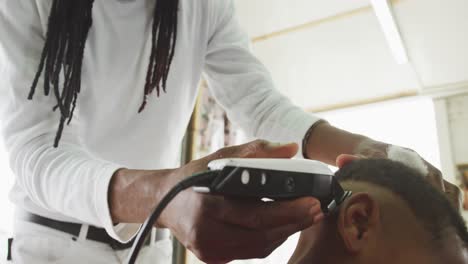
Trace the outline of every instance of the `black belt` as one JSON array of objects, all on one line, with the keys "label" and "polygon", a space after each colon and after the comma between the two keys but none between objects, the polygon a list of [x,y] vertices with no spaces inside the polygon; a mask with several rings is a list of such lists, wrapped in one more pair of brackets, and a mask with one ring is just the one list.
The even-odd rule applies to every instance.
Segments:
[{"label": "black belt", "polygon": [[[79,236],[82,224],[80,224],[65,222],[55,220],[29,213],[25,213],[23,217],[24,220],[47,227],[53,229],[63,232],[67,233],[73,236],[72,240],[76,240]],[[105,229],[92,226],[89,226],[86,236],[86,239],[107,244],[111,246],[115,250],[123,250],[127,249],[131,247],[135,239],[133,239],[127,243],[121,243],[108,235]],[[147,239],[144,245],[149,245],[151,239]]]}]

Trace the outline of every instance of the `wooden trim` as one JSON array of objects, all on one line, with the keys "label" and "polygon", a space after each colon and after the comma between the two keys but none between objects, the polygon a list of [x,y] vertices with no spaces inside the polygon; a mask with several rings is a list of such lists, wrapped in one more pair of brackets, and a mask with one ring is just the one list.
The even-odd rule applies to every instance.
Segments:
[{"label": "wooden trim", "polygon": [[408,97],[417,96],[427,96],[431,97],[435,99],[440,99],[453,96],[460,95],[468,94],[468,81],[462,81],[462,82],[440,85],[441,86],[424,87],[422,90],[418,89],[411,90],[404,92],[397,93],[384,96],[366,99],[350,101],[341,103],[328,105],[312,108],[307,108],[306,111],[315,113],[319,112],[323,112],[343,109],[346,108],[359,106],[376,103]]},{"label": "wooden trim", "polygon": [[[304,30],[321,25],[322,24],[330,22],[335,21],[348,17],[357,15],[363,13],[370,12],[374,9],[369,5],[352,10],[348,11],[317,20],[312,21],[299,25],[287,28],[273,32],[258,36],[252,38],[253,44],[264,41],[284,35]],[[390,0],[391,4],[394,5],[404,0]]]},{"label": "wooden trim", "polygon": [[455,96],[457,95],[468,94],[468,80],[464,80],[466,81],[455,82],[457,83],[451,83],[434,86],[424,87],[425,88],[421,91],[421,95],[431,96],[432,97],[436,99],[439,98],[443,98]]},{"label": "wooden trim", "polygon": [[450,122],[448,116],[447,101],[444,99],[437,99],[433,100],[434,104],[434,111],[436,124],[438,145],[439,145],[439,154],[441,170],[443,174],[444,178],[453,183],[457,182],[456,176],[457,174],[455,166],[454,167],[455,162],[453,154],[453,145],[451,135],[450,126]]},{"label": "wooden trim", "polygon": [[[199,84],[199,88],[193,112],[189,123],[186,132],[184,139],[181,158],[182,164],[185,164],[191,161],[195,158],[196,152],[195,154],[196,143],[198,139],[197,135],[198,127],[198,122],[200,107],[200,99],[205,87],[208,87],[206,82],[203,78]],[[172,264],[187,264],[190,258],[188,250],[175,238],[173,241],[173,257]]]},{"label": "wooden trim", "polygon": [[308,29],[314,27],[318,26],[325,23],[338,20],[346,17],[356,15],[365,12],[371,11],[373,7],[369,6],[365,6],[360,8],[342,13],[332,16],[317,20],[316,20],[299,25],[291,27],[281,30],[273,32],[263,35],[255,37],[252,40],[253,43],[256,43],[268,40],[272,38],[278,37],[284,35]]},{"label": "wooden trim", "polygon": [[[194,150],[195,146],[194,144],[196,139],[195,135],[197,134],[195,129],[198,109],[197,104],[196,105],[193,112],[183,140],[181,151],[181,164],[186,164],[192,160],[194,156]],[[173,243],[172,264],[187,264],[187,250],[174,236]]]},{"label": "wooden trim", "polygon": [[365,105],[382,102],[392,100],[404,98],[417,96],[420,92],[417,90],[409,90],[411,91],[401,92],[384,96],[376,97],[367,99],[357,100],[340,103],[324,106],[306,109],[307,112],[311,112],[315,113],[324,112],[343,109],[346,108],[355,107]]},{"label": "wooden trim", "polygon": [[186,254],[186,250],[184,246],[175,238],[173,238],[173,246],[172,263],[175,264],[187,264]]}]

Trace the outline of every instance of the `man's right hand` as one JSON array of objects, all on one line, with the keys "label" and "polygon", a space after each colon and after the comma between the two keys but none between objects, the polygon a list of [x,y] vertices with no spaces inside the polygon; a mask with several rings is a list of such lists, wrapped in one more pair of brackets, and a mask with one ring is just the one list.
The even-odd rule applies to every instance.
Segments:
[{"label": "man's right hand", "polygon": [[[223,197],[200,194],[189,189],[179,194],[164,211],[158,221],[158,225],[170,228],[173,234],[190,250],[201,260],[208,263],[225,263],[237,259],[264,258],[280,245],[291,235],[309,227],[323,218],[319,201],[311,197],[288,201],[272,202],[237,200]],[[166,181],[164,189],[167,191],[184,178],[207,169],[208,163],[213,160],[224,158],[292,158],[296,153],[298,148],[296,144],[278,145],[258,140],[247,144],[222,149],[213,154],[199,160],[194,161],[179,169],[173,170],[170,176]]]}]

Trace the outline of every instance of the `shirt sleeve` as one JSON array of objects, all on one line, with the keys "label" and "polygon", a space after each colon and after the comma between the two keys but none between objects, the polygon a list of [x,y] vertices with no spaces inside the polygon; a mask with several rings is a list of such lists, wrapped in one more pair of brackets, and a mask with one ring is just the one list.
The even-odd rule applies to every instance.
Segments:
[{"label": "shirt sleeve", "polygon": [[[213,1],[213,18],[215,27],[208,44],[205,68],[205,78],[214,96],[226,111],[229,119],[244,129],[248,135],[277,142],[296,142],[301,147],[303,138],[308,130],[319,118],[306,112],[297,106],[293,105],[291,101],[275,89],[271,76],[263,64],[254,56],[249,48],[249,39],[247,35],[240,27],[235,15],[233,0]],[[301,148],[297,154],[303,157]]]},{"label": "shirt sleeve", "polygon": [[73,125],[65,128],[59,147],[53,148],[53,142],[58,124],[59,114],[51,111],[55,103],[55,97],[43,95],[42,81],[40,81],[33,101],[26,100],[36,71],[44,42],[44,18],[40,16],[44,8],[42,4],[52,2],[41,0],[26,0],[22,1],[0,0],[0,110],[1,130],[10,159],[10,164],[16,178],[16,182],[32,201],[42,208],[54,214],[60,214],[94,226],[104,227],[113,238],[123,242],[129,240],[133,235],[120,226],[113,226],[108,203],[108,189],[112,174],[123,166],[97,158],[83,147]]}]

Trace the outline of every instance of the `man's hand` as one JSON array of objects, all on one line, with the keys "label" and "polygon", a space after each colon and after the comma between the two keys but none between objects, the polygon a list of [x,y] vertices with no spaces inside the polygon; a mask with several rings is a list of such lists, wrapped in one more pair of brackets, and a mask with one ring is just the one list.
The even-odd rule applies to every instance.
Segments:
[{"label": "man's hand", "polygon": [[[313,198],[303,198],[291,201],[271,202],[236,200],[230,198],[199,194],[187,189],[174,199],[162,214],[158,224],[169,228],[178,239],[202,261],[210,263],[226,263],[235,259],[264,258],[285,241],[290,235],[309,227],[322,219],[323,215],[321,211],[319,201]],[[179,169],[174,170],[171,176],[167,178],[166,191],[183,179],[195,173],[206,170],[209,162],[216,159],[236,157],[237,158],[292,158],[296,153],[298,148],[296,144],[280,145],[274,145],[265,141],[255,141],[244,145],[225,148],[207,157],[194,161]]]},{"label": "man's hand", "polygon": [[[385,143],[376,141],[362,135],[351,133],[333,126],[326,122],[322,122],[313,128],[313,132],[310,134],[309,138],[305,139],[307,142],[305,152],[309,158],[321,161],[333,165],[341,166],[347,161],[357,158],[388,158],[387,151],[390,145]],[[459,210],[461,207],[462,196],[458,187],[444,180],[440,171],[428,162],[423,160],[428,169],[427,180],[439,190],[443,192],[454,206]]]},{"label": "man's hand", "polygon": [[[359,144],[355,150],[353,155],[346,154],[338,156],[336,163],[339,168],[343,167],[345,165],[349,162],[356,159],[363,158],[389,158],[388,154],[388,150],[391,145],[369,139],[366,139]],[[463,201],[461,192],[457,186],[445,180],[444,179],[441,171],[425,160],[421,157],[420,157],[426,167],[428,172],[426,178],[434,187],[444,193],[445,195],[456,209],[460,211]],[[405,149],[408,151],[415,152],[409,149]]]}]

